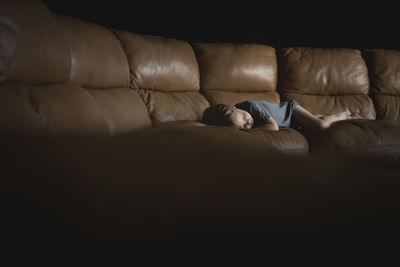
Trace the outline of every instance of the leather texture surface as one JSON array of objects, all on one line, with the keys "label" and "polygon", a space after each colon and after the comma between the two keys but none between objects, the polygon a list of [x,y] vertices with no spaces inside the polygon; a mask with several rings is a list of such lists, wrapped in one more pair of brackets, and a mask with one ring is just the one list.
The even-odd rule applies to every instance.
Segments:
[{"label": "leather texture surface", "polygon": [[374,101],[378,119],[386,119],[396,121],[400,121],[400,50],[380,49],[368,49],[364,51],[364,56],[368,67],[371,84],[371,94]]},{"label": "leather texture surface", "polygon": [[68,135],[108,135],[109,131],[106,121],[101,110],[94,100],[85,89],[76,84],[71,82],[61,83],[45,86],[35,86],[22,83],[7,82],[0,84],[0,95],[1,123],[2,132],[8,133],[25,134]]},{"label": "leather texture surface", "polygon": [[139,89],[152,89],[164,91],[199,91],[200,86],[199,81],[199,73],[197,64],[192,47],[187,42],[173,39],[155,36],[143,35],[122,31],[115,31],[124,49],[129,63],[131,82],[132,88]]},{"label": "leather texture surface", "polygon": [[97,105],[102,111],[107,122],[110,134],[114,135],[128,132],[151,126],[151,121],[146,108],[141,98],[133,89],[127,88],[113,88],[108,90],[96,89],[87,89],[87,91],[95,101]]},{"label": "leather texture surface", "polygon": [[277,80],[277,67],[275,49],[271,46],[255,44],[222,44],[194,43],[193,45],[199,65],[201,81],[201,90],[215,90],[238,91],[248,92],[267,91],[275,91]]},{"label": "leather texture surface", "polygon": [[380,119],[396,121],[400,121],[400,95],[397,96],[395,95],[378,94],[373,96],[374,103],[377,115],[377,119]]},{"label": "leather texture surface", "polygon": [[78,83],[85,88],[94,88],[98,89],[105,88],[115,88],[128,87],[130,82],[128,62],[124,52],[120,43],[111,30],[99,25],[79,20],[71,17],[57,16],[57,20],[62,24],[70,49],[71,57],[71,70],[70,79]]},{"label": "leather texture surface", "polygon": [[219,44],[207,43],[194,43],[192,45],[195,51],[199,66],[201,82],[201,90],[211,104],[217,104],[221,103],[230,104],[235,104],[245,100],[256,99],[268,100],[272,102],[279,102],[279,96],[276,92],[277,74],[277,67],[275,49],[271,46],[255,44],[235,44],[223,43]]},{"label": "leather texture surface", "polygon": [[165,91],[145,90],[136,90],[142,98],[148,110],[153,124],[178,120],[201,120],[203,111],[209,106],[208,102],[203,95],[198,92],[194,92],[190,91],[186,92],[171,92]]},{"label": "leather texture surface", "polygon": [[292,93],[282,93],[282,98],[286,100],[286,101],[295,100],[302,106],[313,114],[316,115],[324,115],[336,113],[346,111],[359,114],[362,118],[371,119],[375,119],[376,115],[372,99],[367,95],[334,95],[330,96],[316,95],[311,95]]},{"label": "leather texture surface", "polygon": [[0,26],[1,30],[0,47],[0,82],[8,80],[15,80],[36,85],[65,81],[69,79],[71,65],[69,47],[62,33],[61,26],[58,24],[53,15],[40,1],[34,0],[2,0],[0,3]]},{"label": "leather texture surface", "polygon": [[200,122],[191,120],[180,120],[176,121],[172,121],[163,123],[153,124],[154,127],[190,127],[194,126],[201,127],[205,127],[206,125]]},{"label": "leather texture surface", "polygon": [[[282,95],[283,100],[287,101],[293,98],[297,99],[298,95],[304,95],[299,101],[307,108],[313,107],[313,112],[317,114],[329,114],[333,112],[345,111],[349,111],[353,113],[361,112],[362,117],[368,119],[374,119],[376,115],[372,102],[368,99],[369,91],[369,80],[367,67],[363,59],[359,50],[342,48],[329,49],[305,47],[294,47],[281,49],[278,56],[279,74],[279,91]],[[355,96],[355,98],[347,98],[350,102],[346,103],[346,98],[341,97],[341,103],[335,103],[339,96]],[[320,105],[316,100],[331,103],[328,105]]]},{"label": "leather texture surface", "polygon": [[222,104],[221,103],[230,105],[234,105],[241,102],[248,100],[257,99],[267,101],[273,103],[280,103],[280,95],[276,92],[240,92],[220,90],[208,90],[201,93],[210,101],[210,105]]},{"label": "leather texture surface", "polygon": [[98,135],[119,134],[151,126],[151,122],[146,108],[140,96],[131,88],[121,88],[104,90],[100,89],[85,89],[73,82],[60,83],[46,86],[35,86],[13,82],[0,83],[0,108],[1,112],[0,127],[1,131],[5,133],[51,135]]},{"label": "leather texture surface", "polygon": [[[338,123],[327,131],[314,136],[308,135],[304,136],[292,129],[282,129],[278,132],[271,132],[261,128],[248,130],[245,134],[261,140],[284,152],[307,152],[310,143],[310,148],[346,151],[357,151],[371,155],[397,155],[399,125],[390,123],[399,120],[399,54],[398,50],[368,49],[363,54],[357,49],[297,47],[280,49],[277,57],[275,48],[262,44],[196,43],[190,44],[186,41],[111,29],[92,23],[53,14],[39,1],[13,1],[5,0],[0,3],[1,48],[0,53],[0,128],[3,133],[58,135],[120,135],[151,126],[177,127],[204,126],[199,122],[203,112],[209,105],[221,103],[233,104],[250,99],[259,99],[274,102],[294,100],[314,114],[321,115],[345,111],[360,114],[365,120]],[[376,117],[375,110],[382,121],[373,121]]]},{"label": "leather texture surface", "polygon": [[399,141],[400,131],[400,123],[388,120],[350,120],[337,122],[329,129],[325,131],[316,133],[307,133],[306,136],[310,143],[311,151],[316,155],[325,153],[328,151],[336,153],[342,153],[355,156],[359,156],[363,158],[375,159],[380,162],[389,162],[396,166],[400,167],[400,145]]},{"label": "leather texture surface", "polygon": [[276,147],[280,151],[287,154],[309,156],[309,147],[308,142],[304,136],[299,132],[294,129],[290,128],[282,128],[278,131],[272,131],[266,130],[260,127],[249,129],[244,131],[259,137],[268,142],[274,147]]},{"label": "leather texture surface", "polygon": [[192,48],[187,42],[173,39],[154,36],[142,35],[121,31],[115,31],[125,51],[129,63],[131,82],[130,86],[136,90],[142,98],[148,110],[153,124],[178,120],[200,120],[203,110],[210,105],[202,94],[199,93],[200,85],[198,65]]}]

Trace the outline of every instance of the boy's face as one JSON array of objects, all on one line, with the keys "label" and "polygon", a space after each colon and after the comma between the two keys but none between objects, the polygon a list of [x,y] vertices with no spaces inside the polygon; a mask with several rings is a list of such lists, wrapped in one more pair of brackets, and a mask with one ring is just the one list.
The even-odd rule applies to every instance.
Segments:
[{"label": "boy's face", "polygon": [[254,122],[254,121],[251,115],[246,111],[235,107],[233,111],[230,116],[230,119],[233,124],[234,127],[240,129],[250,129],[252,126]]}]

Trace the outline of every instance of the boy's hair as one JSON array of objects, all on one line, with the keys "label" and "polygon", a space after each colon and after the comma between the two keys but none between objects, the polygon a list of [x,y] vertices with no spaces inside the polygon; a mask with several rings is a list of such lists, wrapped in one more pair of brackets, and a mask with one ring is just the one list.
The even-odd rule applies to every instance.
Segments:
[{"label": "boy's hair", "polygon": [[231,115],[234,109],[234,107],[229,105],[223,104],[216,104],[218,105],[211,106],[206,109],[203,113],[202,119],[202,123],[209,125],[214,125],[229,126],[233,125],[230,119],[230,115]]}]

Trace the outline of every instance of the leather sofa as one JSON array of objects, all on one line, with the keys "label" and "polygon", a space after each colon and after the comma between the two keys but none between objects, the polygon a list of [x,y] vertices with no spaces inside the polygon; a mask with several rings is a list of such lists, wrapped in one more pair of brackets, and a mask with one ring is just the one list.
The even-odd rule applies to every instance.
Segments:
[{"label": "leather sofa", "polygon": [[286,153],[312,154],[319,151],[331,151],[370,155],[399,162],[399,84],[398,78],[400,53],[395,50],[373,49],[362,51],[354,49],[328,49],[304,47],[278,49],[262,44],[231,44],[189,43],[185,41],[155,36],[150,36],[112,29],[73,18],[54,15],[44,7],[33,1],[26,10],[3,8],[5,14],[2,27],[4,31],[1,80],[2,108],[1,132],[53,135],[79,134],[116,135],[152,126],[185,125],[200,126],[199,120],[204,109],[210,105],[221,103],[233,104],[248,99],[259,99],[276,102],[294,99],[314,114],[324,114],[343,111],[359,112],[363,119],[340,122],[324,133],[300,133],[292,129],[283,129],[276,134],[262,129],[251,129],[246,132],[262,138],[273,146]]},{"label": "leather sofa", "polygon": [[[391,210],[396,208],[400,154],[400,50],[297,47],[276,48],[263,44],[195,43],[163,37],[132,33],[52,13],[39,1],[7,1],[0,2],[0,127],[2,139],[3,187],[6,203],[14,203],[5,207],[12,232],[11,254],[17,251],[30,257],[17,257],[19,261],[40,260],[42,264],[58,262],[93,261],[97,263],[129,261],[132,249],[143,266],[151,256],[157,264],[167,259],[179,262],[184,250],[187,257],[200,257],[198,251],[207,251],[206,256],[218,254],[223,262],[239,260],[235,252],[244,252],[244,261],[264,258],[266,251],[281,258],[287,252],[310,256],[309,251],[326,256],[339,247],[356,258],[364,252],[378,251],[389,257],[398,244],[397,217]],[[294,99],[312,113],[324,114],[348,110],[362,115],[362,119],[337,122],[323,133],[282,128],[277,133],[260,128],[241,130],[218,126],[206,126],[200,122],[202,112],[210,105],[221,103],[233,104],[248,99],[259,99],[276,102]],[[354,245],[358,247],[353,255],[349,252]]]}]

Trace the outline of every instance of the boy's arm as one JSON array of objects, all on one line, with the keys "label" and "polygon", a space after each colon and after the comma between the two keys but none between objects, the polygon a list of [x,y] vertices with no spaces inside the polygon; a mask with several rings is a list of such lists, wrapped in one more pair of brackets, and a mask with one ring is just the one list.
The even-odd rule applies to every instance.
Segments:
[{"label": "boy's arm", "polygon": [[261,127],[267,130],[278,131],[279,131],[279,127],[275,120],[271,117],[266,121],[267,122],[259,127]]},{"label": "boy's arm", "polygon": [[261,105],[255,104],[254,104],[250,106],[250,114],[253,116],[254,120],[258,121],[258,123],[262,123],[257,126],[267,130],[278,131],[279,127],[276,122],[270,114],[268,109]]}]

